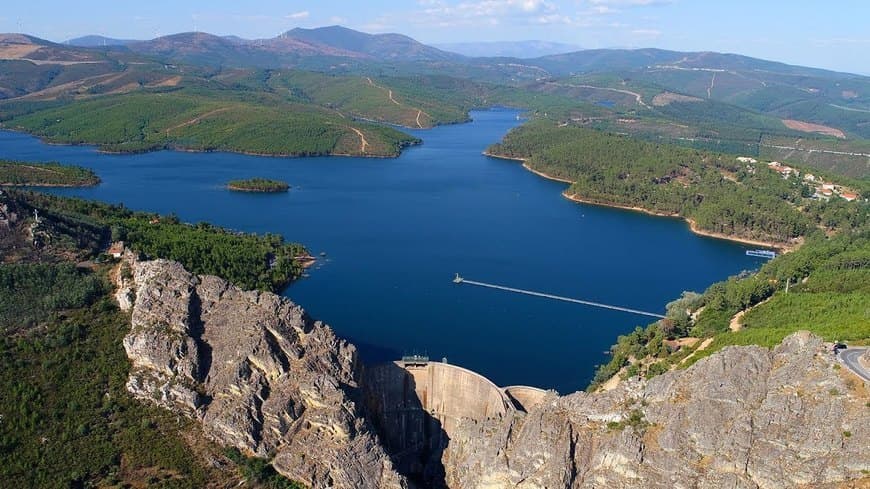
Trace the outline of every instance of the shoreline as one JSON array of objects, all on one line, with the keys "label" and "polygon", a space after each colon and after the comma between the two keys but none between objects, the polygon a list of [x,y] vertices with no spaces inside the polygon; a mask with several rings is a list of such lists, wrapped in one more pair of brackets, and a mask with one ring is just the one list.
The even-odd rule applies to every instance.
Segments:
[{"label": "shoreline", "polygon": [[543,178],[563,183],[566,183],[570,185],[574,183],[573,181],[566,179],[552,176],[537,170],[530,167],[527,162],[524,161],[522,166],[529,171]]},{"label": "shoreline", "polygon": [[655,217],[678,218],[687,223],[691,232],[700,236],[751,245],[774,249],[784,253],[792,251],[797,248],[797,246],[774,242],[734,236],[705,230],[698,228],[696,222],[692,219],[675,213],[671,214],[653,211],[638,207],[609,203],[600,202],[580,197],[575,194],[570,194],[566,191],[561,194],[567,199],[577,203],[620,209],[643,213]]},{"label": "shoreline", "polygon": [[[652,216],[658,217],[679,218],[687,223],[691,232],[699,236],[774,249],[783,253],[794,251],[800,244],[794,245],[741,237],[699,229],[694,220],[676,213],[667,213],[655,211],[644,208],[608,202],[602,202],[581,197],[576,194],[571,194],[567,188],[560,194],[572,202],[639,212]],[[499,159],[522,162],[523,168],[543,178],[573,185],[574,182],[563,178],[553,176],[530,167],[526,158],[512,157],[497,155],[484,151],[483,155]]]},{"label": "shoreline", "polygon": [[289,192],[289,187],[282,189],[269,190],[265,189],[258,189],[242,187],[235,186],[231,185],[227,185],[226,188],[231,191],[239,192],[256,193],[285,193]]},{"label": "shoreline", "polygon": [[485,156],[497,159],[512,161],[522,162],[523,168],[543,178],[568,184],[573,184],[574,182],[570,180],[546,174],[529,166],[526,158],[504,156],[491,153],[485,150],[482,154]]},{"label": "shoreline", "polygon": [[98,186],[101,182],[97,181],[99,182],[94,183],[82,184],[60,184],[38,183],[19,183],[15,184],[11,183],[0,183],[0,188],[5,187],[27,187],[50,188],[85,188]]},{"label": "shoreline", "polygon": [[111,150],[103,149],[99,143],[79,142],[66,142],[54,141],[44,136],[19,128],[8,127],[0,123],[0,130],[27,135],[38,139],[44,144],[52,146],[93,147],[97,153],[113,155],[133,155],[144,154],[162,151],[173,151],[187,153],[224,153],[251,156],[279,158],[309,158],[337,156],[341,157],[389,159],[400,157],[405,149],[423,144],[421,140],[400,144],[397,153],[390,155],[338,153],[315,154],[269,153],[260,153],[242,150],[222,149],[199,149],[176,146],[170,144],[143,149],[138,149],[126,151]]}]

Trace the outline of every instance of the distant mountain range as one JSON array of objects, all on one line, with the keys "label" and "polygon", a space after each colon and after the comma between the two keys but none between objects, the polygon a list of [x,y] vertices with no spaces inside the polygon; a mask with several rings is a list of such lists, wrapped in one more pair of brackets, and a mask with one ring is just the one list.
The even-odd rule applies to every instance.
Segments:
[{"label": "distant mountain range", "polygon": [[407,36],[399,34],[367,34],[339,26],[331,26],[313,29],[295,28],[278,37],[294,39],[317,45],[363,54],[376,59],[389,60],[415,61],[456,60],[459,56],[421,43]]},{"label": "distant mountain range", "polygon": [[141,41],[110,38],[99,35],[89,35],[81,37],[68,40],[63,43],[64,44],[72,46],[89,48],[94,47],[124,46]]},{"label": "distant mountain range", "polygon": [[508,57],[524,59],[536,58],[544,56],[580,51],[581,47],[576,45],[535,40],[525,41],[504,41],[482,42],[470,42],[435,44],[433,46],[442,50],[460,54],[469,57]]},{"label": "distant mountain range", "polygon": [[[693,70],[762,71],[801,76],[818,76],[843,75],[831,71],[795,66],[738,55],[709,52],[681,52],[650,48],[638,49],[583,49],[574,45],[540,41],[453,43],[432,47],[402,34],[368,34],[337,25],[310,29],[296,28],[272,38],[251,40],[233,36],[219,36],[202,32],[179,33],[148,40],[130,40],[91,35],[68,40],[62,45],[75,47],[120,49],[180,62],[202,63],[232,67],[290,67],[305,58],[322,57],[385,63],[454,63],[462,65],[493,66],[493,60],[480,60],[476,58],[506,58],[500,63],[509,65],[513,59],[517,65],[542,69],[551,75],[561,76],[569,74],[621,70],[642,70],[661,65]],[[40,39],[40,44],[54,44]]]},{"label": "distant mountain range", "polygon": [[142,41],[116,39],[94,35],[68,40],[65,45],[92,48],[104,47],[125,48],[137,53],[170,59],[174,61],[240,67],[270,67],[295,65],[301,58],[319,57],[346,58],[370,61],[401,62],[458,61],[463,56],[425,45],[407,36],[396,34],[368,34],[339,26],[330,26],[314,29],[295,28],[273,38],[250,40],[234,36],[221,36],[200,32],[180,33]]}]

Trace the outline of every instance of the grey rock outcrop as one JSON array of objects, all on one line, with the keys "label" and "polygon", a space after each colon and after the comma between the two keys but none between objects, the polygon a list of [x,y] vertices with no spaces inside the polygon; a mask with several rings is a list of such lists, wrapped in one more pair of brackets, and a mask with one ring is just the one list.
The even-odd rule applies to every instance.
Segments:
[{"label": "grey rock outcrop", "polygon": [[646,382],[637,380],[624,382],[613,391],[592,394],[578,393],[558,398],[529,412],[498,422],[466,423],[462,429],[454,430],[443,457],[449,487],[562,488],[632,488],[636,487],[713,488],[725,487],[750,488],[835,487],[839,483],[870,484],[870,411],[867,398],[836,369],[834,359],[823,350],[820,339],[807,333],[795,333],[772,351],[759,347],[732,347],[700,361],[688,370],[670,372]]},{"label": "grey rock outcrop", "polygon": [[14,208],[10,206],[2,189],[0,189],[0,237],[3,237],[5,234],[10,233],[18,222],[18,216]]},{"label": "grey rock outcrop", "polygon": [[[17,215],[9,209],[8,205],[0,201],[0,230],[10,229],[17,220]],[[0,190],[0,195],[2,195],[2,190]]]},{"label": "grey rock outcrop", "polygon": [[[328,326],[308,318],[300,307],[275,294],[241,290],[216,277],[192,275],[177,263],[163,260],[136,262],[130,254],[123,261],[131,268],[132,280],[117,272],[121,305],[132,306],[132,326],[123,344],[133,365],[127,386],[132,395],[199,420],[206,434],[223,445],[233,446],[251,455],[271,458],[278,472],[313,487],[405,488],[405,479],[396,473],[357,401],[359,365],[354,347],[336,337]],[[131,305],[127,299],[135,287],[135,299]]]}]

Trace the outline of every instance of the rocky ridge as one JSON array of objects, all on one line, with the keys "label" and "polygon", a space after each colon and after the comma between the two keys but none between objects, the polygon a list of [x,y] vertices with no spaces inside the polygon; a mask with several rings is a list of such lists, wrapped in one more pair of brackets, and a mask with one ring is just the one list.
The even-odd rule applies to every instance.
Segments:
[{"label": "rocky ridge", "polygon": [[284,475],[313,487],[405,488],[405,479],[396,472],[357,403],[359,368],[355,347],[336,337],[328,326],[308,318],[299,306],[275,294],[241,290],[214,276],[193,276],[177,263],[164,260],[138,261],[128,253],[115,275],[119,304],[132,313],[131,329],[123,344],[133,366],[126,386],[134,396],[201,421],[205,434],[223,445],[236,447],[249,455],[272,458],[275,469]]},{"label": "rocky ridge", "polygon": [[17,216],[15,212],[10,209],[8,204],[2,200],[3,192],[0,188],[0,232],[8,232],[17,221]]},{"label": "rocky ridge", "polygon": [[760,347],[730,347],[685,370],[671,372],[644,382],[638,379],[622,383],[612,391],[591,394],[580,392],[555,399],[526,414],[480,423],[466,423],[452,434],[444,455],[449,487],[512,487],[633,488],[637,487],[712,488],[870,487],[870,407],[864,386],[849,373],[840,370],[817,336],[796,332],[771,351]]},{"label": "rocky ridge", "polygon": [[[713,488],[870,487],[870,406],[866,386],[839,366],[817,337],[797,332],[773,350],[757,347],[730,347],[689,367],[647,380],[632,379],[607,392],[551,396],[528,412],[518,409],[500,417],[456,420],[438,465],[443,467],[443,480],[428,481],[431,485],[459,488],[631,488],[638,487]],[[405,487],[420,474],[398,474],[360,399],[361,369],[353,346],[337,338],[327,326],[308,318],[299,306],[274,294],[243,291],[216,277],[191,275],[176,263],[163,260],[138,262],[129,254],[116,277],[119,303],[132,311],[132,327],[123,344],[133,364],[127,388],[137,397],[199,420],[209,437],[253,455],[271,457],[278,472],[314,487]]]}]

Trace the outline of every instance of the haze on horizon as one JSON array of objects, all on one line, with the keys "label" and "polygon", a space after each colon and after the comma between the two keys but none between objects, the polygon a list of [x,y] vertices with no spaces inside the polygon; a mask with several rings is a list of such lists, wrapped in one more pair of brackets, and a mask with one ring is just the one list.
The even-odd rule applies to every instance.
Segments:
[{"label": "haze on horizon", "polygon": [[366,2],[325,1],[321,2],[262,0],[253,5],[226,0],[155,1],[130,3],[101,0],[82,0],[72,5],[58,0],[37,0],[6,5],[0,15],[0,32],[21,32],[58,42],[93,33],[121,39],[147,39],[180,32],[198,31],[249,38],[269,38],[295,27],[317,27],[336,24],[371,33],[397,32],[429,44],[465,42],[538,40],[582,46],[586,48],[627,47],[651,47],[683,51],[706,51],[729,52],[788,63],[870,75],[870,57],[862,55],[870,46],[870,35],[865,24],[870,15],[870,2],[859,0],[834,0],[820,4],[813,2],[735,0],[731,2],[705,2],[698,0],[370,0]]}]

